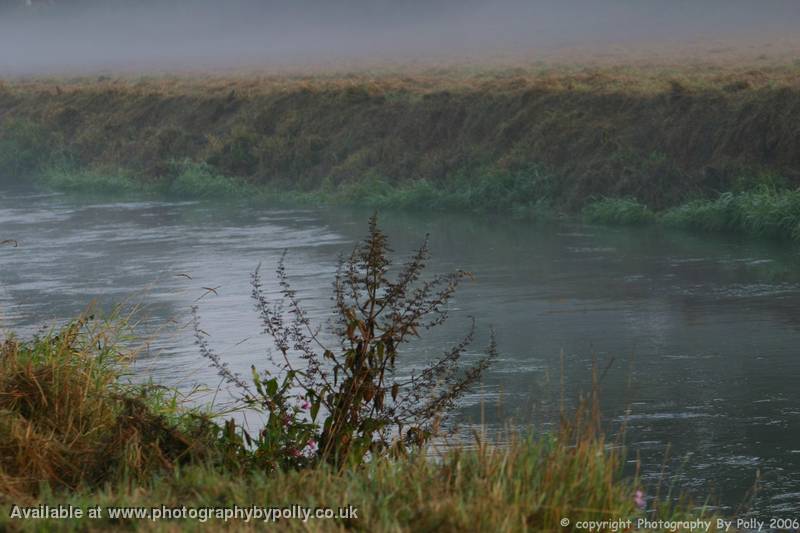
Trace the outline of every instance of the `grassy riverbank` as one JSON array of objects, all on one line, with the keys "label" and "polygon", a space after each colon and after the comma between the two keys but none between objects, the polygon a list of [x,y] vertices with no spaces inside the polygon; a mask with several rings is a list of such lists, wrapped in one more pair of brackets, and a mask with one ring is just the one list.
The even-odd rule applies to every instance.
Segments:
[{"label": "grassy riverbank", "polygon": [[357,509],[357,518],[294,520],[281,520],[282,530],[325,531],[352,529],[360,531],[467,531],[561,530],[560,521],[650,518],[679,519],[710,515],[686,502],[677,504],[651,487],[651,495],[636,492],[649,489],[622,475],[623,451],[605,441],[591,409],[583,408],[555,434],[516,439],[509,447],[499,448],[480,442],[476,448],[451,448],[439,462],[427,459],[424,454],[382,458],[357,466],[337,468],[324,463],[297,469],[266,471],[250,467],[249,452],[230,437],[232,428],[220,425],[210,414],[185,407],[174,390],[130,384],[124,377],[128,356],[115,344],[124,330],[114,323],[98,323],[85,317],[62,330],[27,341],[7,339],[0,350],[0,517],[0,529],[42,531],[43,520],[12,518],[13,506],[70,505],[84,509],[101,505],[103,517],[49,521],[61,530],[103,530],[107,528],[165,531],[203,529],[255,530],[260,526],[235,520],[226,524],[214,517],[204,524],[195,519],[156,521],[108,517],[108,507],[265,507],[301,506]]},{"label": "grassy riverbank", "polygon": [[735,233],[749,236],[791,240],[800,240],[800,191],[762,187],[755,190],[724,193],[713,199],[692,201],[658,212],[654,211],[633,199],[606,198],[592,202],[583,211],[584,218],[590,222],[612,225],[638,225],[655,223],[670,227],[701,231]]},{"label": "grassy riverbank", "polygon": [[371,73],[209,77],[143,77],[13,80],[0,83],[0,175],[14,182],[41,179],[59,188],[99,190],[146,190],[185,196],[216,197],[229,194],[406,207],[506,211],[522,215],[579,211],[597,197],[630,198],[658,212],[689,202],[714,201],[724,192],[748,192],[769,183],[794,191],[800,183],[800,67],[789,62],[745,65],[542,67],[473,70],[460,68]]}]

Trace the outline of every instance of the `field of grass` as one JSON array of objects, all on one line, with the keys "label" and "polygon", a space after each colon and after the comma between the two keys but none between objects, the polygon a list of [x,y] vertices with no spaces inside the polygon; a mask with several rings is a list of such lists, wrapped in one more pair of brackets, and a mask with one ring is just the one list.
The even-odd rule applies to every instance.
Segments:
[{"label": "field of grass", "polygon": [[445,208],[541,214],[555,211],[578,212],[594,198],[627,198],[661,211],[693,200],[713,200],[722,193],[750,190],[763,184],[765,176],[791,190],[800,185],[800,66],[790,62],[740,65],[538,66],[472,69],[464,67],[346,72],[270,74],[242,73],[221,77],[195,75],[54,79],[10,79],[0,82],[0,177],[13,182],[44,181],[67,189],[144,190],[214,198],[228,193],[324,201],[331,200],[417,208]]},{"label": "field of grass", "polygon": [[[86,316],[62,329],[25,341],[9,337],[0,350],[0,530],[41,531],[49,524],[63,531],[122,529],[151,531],[200,530],[258,530],[263,524],[213,518],[201,523],[197,518],[156,520],[108,517],[109,507],[180,508],[266,507],[355,507],[358,518],[280,520],[281,529],[293,531],[490,531],[569,530],[558,525],[567,516],[573,524],[580,520],[687,519],[712,516],[712,512],[638,484],[636,477],[626,478],[622,472],[625,451],[617,443],[605,441],[592,407],[586,403],[557,433],[514,438],[509,446],[497,447],[478,439],[475,447],[452,446],[435,460],[420,452],[401,457],[381,457],[363,464],[338,468],[323,462],[302,468],[268,471],[247,467],[246,448],[233,449],[228,428],[207,413],[188,408],[173,391],[148,385],[132,385],[125,378],[127,354],[116,345],[125,329],[116,322],[101,322]],[[44,520],[12,518],[13,506],[50,506],[102,507],[102,517]]]}]

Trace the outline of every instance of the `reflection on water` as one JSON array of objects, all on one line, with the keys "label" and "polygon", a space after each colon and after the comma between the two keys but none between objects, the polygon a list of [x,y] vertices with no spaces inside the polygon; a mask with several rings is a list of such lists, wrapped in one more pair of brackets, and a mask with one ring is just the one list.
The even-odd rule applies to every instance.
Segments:
[{"label": "reflection on water", "polygon": [[[610,424],[628,423],[627,446],[642,457],[645,485],[659,480],[668,444],[667,474],[683,487],[714,498],[726,507],[738,507],[760,471],[764,483],[752,509],[763,516],[800,508],[800,358],[795,347],[800,336],[800,261],[793,246],[691,236],[654,229],[609,229],[566,224],[557,227],[456,215],[383,213],[381,221],[398,255],[406,255],[430,232],[433,273],[463,268],[476,276],[453,300],[450,324],[419,343],[406,358],[407,370],[422,364],[468,326],[468,316],[476,316],[482,334],[475,349],[486,343],[489,324],[496,328],[502,355],[485,380],[484,388],[467,398],[456,415],[460,425],[479,424],[483,412],[490,427],[501,428],[508,423],[549,428],[557,418],[562,351],[568,399],[589,388],[592,360],[611,367],[602,384],[603,407]],[[250,301],[250,275],[260,262],[268,275],[283,250],[288,248],[287,267],[312,319],[323,321],[328,317],[330,285],[338,257],[365,234],[368,211],[316,209],[293,210],[178,202],[111,202],[8,191],[0,201],[0,237],[18,239],[20,247],[0,252],[0,328],[28,333],[75,315],[94,299],[104,308],[123,301],[141,304],[142,329],[151,339],[135,367],[138,374],[187,388],[200,381],[215,389],[219,379],[198,355],[187,327],[190,306],[197,302],[212,344],[237,371],[246,373],[252,363],[264,364],[267,347]],[[266,275],[267,291],[277,290]]]}]

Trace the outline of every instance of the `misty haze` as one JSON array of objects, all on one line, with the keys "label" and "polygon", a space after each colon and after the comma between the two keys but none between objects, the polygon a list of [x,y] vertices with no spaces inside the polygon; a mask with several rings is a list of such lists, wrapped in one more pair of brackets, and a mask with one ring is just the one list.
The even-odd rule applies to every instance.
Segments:
[{"label": "misty haze", "polygon": [[42,1],[4,0],[0,7],[0,68],[2,72],[28,74],[113,69],[125,71],[160,69],[315,66],[348,61],[374,66],[383,60],[430,63],[447,59],[487,61],[505,55],[530,59],[545,58],[563,49],[589,50],[611,45],[667,47],[679,44],[740,40],[764,42],[793,37],[800,19],[800,8],[795,1],[710,0],[703,2],[679,0],[611,1],[529,1],[499,0],[495,2],[434,0],[429,2],[356,1],[226,1],[196,0],[99,2],[59,0]]}]

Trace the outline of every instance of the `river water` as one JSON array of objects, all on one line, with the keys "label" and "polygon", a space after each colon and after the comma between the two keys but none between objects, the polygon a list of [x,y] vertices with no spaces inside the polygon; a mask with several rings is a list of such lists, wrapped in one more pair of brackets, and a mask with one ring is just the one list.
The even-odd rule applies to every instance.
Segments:
[{"label": "river water", "polygon": [[[409,254],[429,232],[433,257],[429,264],[431,273],[465,268],[476,276],[454,298],[448,324],[412,347],[403,360],[409,370],[439,353],[476,318],[479,332],[472,358],[487,341],[490,325],[496,329],[501,356],[477,390],[463,400],[453,418],[463,431],[482,426],[501,434],[506,427],[552,428],[558,417],[561,393],[572,406],[579,393],[589,391],[593,360],[606,371],[601,384],[602,409],[610,429],[628,424],[625,438],[631,462],[641,457],[643,484],[651,494],[659,483],[710,497],[710,503],[731,511],[744,510],[761,517],[789,516],[800,508],[800,252],[794,245],[670,232],[656,228],[616,229],[574,224],[538,225],[508,219],[449,214],[385,212],[379,219],[399,259]],[[366,232],[367,210],[323,209],[278,209],[242,203],[223,204],[86,198],[6,190],[0,199],[0,239],[17,239],[19,247],[0,247],[0,330],[29,334],[73,317],[93,301],[101,308],[138,305],[139,329],[148,340],[133,369],[138,376],[189,390],[197,383],[216,389],[220,380],[197,351],[189,323],[191,306],[196,304],[212,345],[234,369],[247,375],[251,364],[264,365],[267,347],[250,299],[250,275],[261,262],[268,293],[278,290],[270,275],[280,255],[287,249],[287,269],[312,319],[324,321],[330,310],[330,289],[339,254],[348,252]],[[759,476],[756,498],[747,498]]]}]

